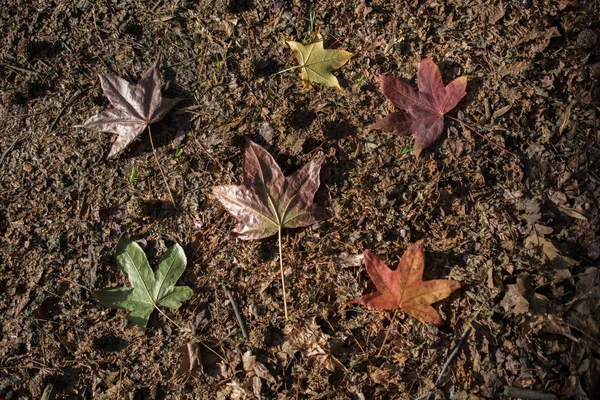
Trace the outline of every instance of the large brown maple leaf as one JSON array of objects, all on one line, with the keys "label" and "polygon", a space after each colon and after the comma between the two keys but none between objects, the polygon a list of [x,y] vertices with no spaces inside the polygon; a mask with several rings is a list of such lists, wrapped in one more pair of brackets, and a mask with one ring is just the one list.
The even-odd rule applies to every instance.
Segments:
[{"label": "large brown maple leaf", "polygon": [[328,217],[327,212],[313,203],[314,196],[320,184],[320,168],[325,158],[320,158],[313,160],[290,176],[285,177],[272,156],[261,146],[247,139],[243,164],[243,186],[227,185],[214,187],[213,192],[216,197],[230,213],[240,222],[234,229],[232,233],[240,239],[249,240],[265,238],[277,234],[282,228],[295,228],[308,226]]},{"label": "large brown maple leaf", "polygon": [[393,271],[380,259],[368,250],[364,251],[364,259],[367,271],[378,291],[355,299],[354,302],[375,308],[388,310],[400,308],[407,314],[424,323],[433,323],[441,326],[443,322],[439,314],[431,305],[447,297],[461,286],[458,282],[450,280],[439,280],[423,281],[422,277],[425,264],[423,246],[423,240],[411,245],[402,256],[398,268]]},{"label": "large brown maple leaf", "polygon": [[440,71],[436,64],[430,59],[425,59],[420,62],[417,74],[418,92],[409,82],[389,76],[379,75],[379,81],[382,92],[400,111],[392,113],[373,124],[371,128],[403,135],[415,134],[415,152],[418,157],[420,152],[431,145],[441,136],[444,125],[444,115],[455,107],[466,94],[467,77],[463,76],[456,79],[446,86],[444,86]]},{"label": "large brown maple leaf", "polygon": [[118,136],[110,151],[108,158],[112,158],[125,148],[151,124],[162,120],[169,111],[179,102],[184,99],[179,98],[173,99],[163,99],[160,91],[161,81],[158,66],[161,58],[160,54],[152,67],[147,70],[138,84],[134,85],[114,74],[99,74],[102,89],[114,108],[103,112],[88,119],[84,124],[76,127],[93,128],[106,132],[116,133]]},{"label": "large brown maple leaf", "polygon": [[243,164],[243,185],[227,185],[214,187],[212,192],[223,205],[240,223],[231,231],[234,236],[246,240],[260,239],[278,234],[280,269],[286,320],[288,316],[282,252],[282,229],[287,228],[295,228],[308,226],[328,217],[328,213],[313,203],[314,196],[320,184],[320,171],[324,158],[317,158],[286,178],[272,156],[260,146],[247,138]]}]

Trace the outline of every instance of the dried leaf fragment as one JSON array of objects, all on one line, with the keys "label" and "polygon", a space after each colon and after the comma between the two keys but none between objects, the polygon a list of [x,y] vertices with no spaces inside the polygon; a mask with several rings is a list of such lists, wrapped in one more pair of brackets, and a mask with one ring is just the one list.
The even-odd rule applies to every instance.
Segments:
[{"label": "dried leaf fragment", "polygon": [[341,88],[337,78],[330,72],[344,65],[354,54],[344,50],[332,49],[324,49],[322,36],[318,33],[315,41],[307,45],[302,44],[294,41],[288,41],[287,43],[295,54],[301,69],[301,77],[304,81],[308,81],[322,84],[329,87],[334,87]]},{"label": "dried leaf fragment", "polygon": [[191,377],[195,376],[199,372],[203,372],[203,368],[200,355],[198,343],[188,343],[178,348],[177,352],[181,353],[182,357],[181,362],[174,376],[184,376]]},{"label": "dried leaf fragment", "polygon": [[239,223],[232,232],[237,237],[244,240],[254,240],[268,237],[277,234],[279,229],[305,227],[313,224],[328,217],[328,213],[313,203],[313,198],[320,184],[320,168],[325,158],[320,158],[313,160],[290,176],[285,177],[274,159],[263,147],[247,139],[243,165],[243,185],[227,185],[213,187],[213,193],[231,215],[238,219]]},{"label": "dried leaf fragment", "polygon": [[368,273],[376,287],[377,291],[354,300],[354,302],[378,309],[385,310],[400,308],[409,315],[424,323],[433,323],[441,326],[443,322],[439,313],[430,305],[446,298],[454,291],[460,288],[460,284],[452,280],[439,280],[423,281],[422,279],[425,263],[423,247],[423,239],[410,246],[403,255],[397,269],[392,271],[384,262],[368,250],[364,252],[365,265]]},{"label": "dried leaf fragment", "polygon": [[444,86],[440,71],[436,64],[430,59],[425,59],[420,62],[417,74],[418,86],[418,92],[409,82],[389,76],[379,75],[379,81],[382,92],[400,111],[390,114],[373,124],[371,128],[403,135],[415,134],[415,153],[418,157],[421,151],[432,145],[441,136],[444,126],[444,115],[453,109],[466,94],[467,77],[463,76],[456,79],[446,86]]},{"label": "dried leaf fragment", "polygon": [[124,149],[150,125],[163,119],[168,112],[179,102],[184,99],[179,98],[173,99],[163,99],[160,91],[161,81],[158,66],[161,58],[160,54],[152,67],[146,71],[141,80],[135,85],[113,74],[99,74],[102,89],[114,108],[103,112],[90,118],[82,125],[78,125],[75,127],[93,128],[106,132],[116,133],[118,136],[109,153],[108,160]]}]

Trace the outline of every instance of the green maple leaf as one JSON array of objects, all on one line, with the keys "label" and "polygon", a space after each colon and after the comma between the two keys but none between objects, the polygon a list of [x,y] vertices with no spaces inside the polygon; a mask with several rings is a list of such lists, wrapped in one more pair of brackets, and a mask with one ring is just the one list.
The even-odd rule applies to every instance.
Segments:
[{"label": "green maple leaf", "polygon": [[194,294],[188,286],[174,286],[186,267],[186,256],[181,246],[176,244],[168,250],[160,262],[156,272],[152,270],[144,252],[138,244],[131,240],[122,238],[117,245],[116,257],[121,270],[127,275],[128,279],[133,287],[124,287],[97,291],[93,292],[93,296],[106,306],[129,310],[130,314],[127,319],[131,323],[145,329],[153,309],[162,306],[177,309],[181,306],[182,302],[190,298]]}]

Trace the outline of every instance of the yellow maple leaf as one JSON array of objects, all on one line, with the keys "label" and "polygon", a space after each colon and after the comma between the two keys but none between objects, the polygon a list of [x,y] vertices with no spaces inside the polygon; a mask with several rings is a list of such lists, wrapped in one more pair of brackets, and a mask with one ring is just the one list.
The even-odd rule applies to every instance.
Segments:
[{"label": "yellow maple leaf", "polygon": [[333,70],[338,68],[345,64],[354,54],[344,50],[340,50],[324,49],[322,36],[317,34],[316,40],[306,46],[294,41],[288,41],[287,43],[294,52],[301,69],[301,77],[304,81],[308,81],[322,84],[329,87],[334,87],[341,88],[337,79],[332,73]]}]

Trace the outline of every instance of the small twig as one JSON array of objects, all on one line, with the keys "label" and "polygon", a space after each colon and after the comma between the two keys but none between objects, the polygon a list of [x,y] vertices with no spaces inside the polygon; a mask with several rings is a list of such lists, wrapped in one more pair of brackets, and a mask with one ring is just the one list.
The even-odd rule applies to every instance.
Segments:
[{"label": "small twig", "polygon": [[444,115],[450,119],[460,123],[464,127],[470,130],[478,135],[484,139],[502,150],[508,154],[509,154],[516,157],[516,155],[500,145],[487,137],[480,132],[478,130],[459,119],[448,115]]},{"label": "small twig", "polygon": [[388,328],[385,335],[383,342],[377,355],[378,358],[380,356],[382,352],[387,339],[396,317],[398,309],[396,309],[393,315],[392,319]]},{"label": "small twig", "polygon": [[162,4],[163,0],[158,0],[158,2],[157,0],[151,9],[151,12],[154,13],[157,8]]},{"label": "small twig", "polygon": [[245,340],[248,340],[248,335],[243,321],[242,316],[232,295],[230,291],[224,286],[226,285],[222,285],[223,289],[225,292],[231,304],[234,311],[234,313],[238,321],[238,323],[241,329],[242,334]]},{"label": "small twig", "polygon": [[94,26],[97,33],[97,37],[99,40],[103,48],[105,48],[105,45],[100,34],[100,30],[98,28],[95,15],[95,7],[92,11],[92,15],[93,21]]},{"label": "small twig", "polygon": [[534,400],[557,400],[558,398],[555,394],[534,390],[517,387],[505,386],[504,389],[503,395],[508,397],[525,399]]},{"label": "small twig", "polygon": [[168,193],[174,208],[177,208],[175,201],[170,190],[168,182],[163,170],[157,157],[157,155],[153,143],[150,125],[148,125],[148,128],[150,140],[151,145],[155,160],[163,178],[165,184],[168,191]]},{"label": "small twig", "polygon": [[451,363],[458,353],[467,336],[468,336],[473,326],[469,325],[465,330],[462,335],[455,347],[453,351],[450,355],[447,360],[444,364],[441,371],[435,382],[436,387],[440,382],[442,377],[445,373],[450,363]]},{"label": "small twig", "polygon": [[202,144],[194,135],[194,139],[196,143],[204,152],[207,156],[221,168],[221,170],[224,170],[225,168],[218,160],[214,158]]},{"label": "small twig", "polygon": [[7,68],[15,70],[20,72],[27,73],[35,75],[39,75],[39,72],[30,69],[24,68],[1,62],[0,61],[0,66],[3,66]]},{"label": "small twig", "polygon": [[223,362],[228,363],[228,360],[226,359],[217,352],[207,345],[189,330],[182,327],[161,310],[155,303],[154,308],[170,322],[180,330],[184,332],[190,336],[194,340],[221,359]]},{"label": "small twig", "polygon": [[73,285],[77,286],[88,291],[88,292],[92,292],[92,290],[87,287],[76,282],[66,277],[59,275],[58,274],[58,278]]},{"label": "small twig", "polygon": [[[448,367],[458,353],[461,347],[472,328],[470,324],[465,330],[461,336],[454,349],[444,364],[434,384],[437,386],[440,382]],[[433,393],[433,391],[429,391],[429,392],[416,398],[415,400],[428,400]]]},{"label": "small twig", "polygon": [[1,158],[0,159],[0,166],[1,166],[6,156],[12,149],[14,147],[18,140],[18,138],[12,142],[4,152]]},{"label": "small twig", "polygon": [[41,137],[42,138],[44,138],[48,133],[52,131],[55,126],[62,115],[68,107],[70,107],[75,100],[85,92],[81,90],[78,90],[65,104],[61,109],[52,122],[48,127]]}]

